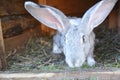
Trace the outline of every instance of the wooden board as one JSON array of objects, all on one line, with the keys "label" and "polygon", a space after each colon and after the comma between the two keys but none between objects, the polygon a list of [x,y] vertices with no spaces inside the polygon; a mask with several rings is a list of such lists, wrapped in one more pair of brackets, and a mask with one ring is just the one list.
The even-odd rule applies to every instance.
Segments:
[{"label": "wooden board", "polygon": [[[29,29],[25,31],[21,34],[17,36],[12,37],[4,39],[6,50],[6,51],[15,50],[15,49],[19,51],[20,48],[20,51],[23,47],[24,48],[28,40],[35,35],[39,33],[40,33],[39,27],[34,27],[36,28]],[[7,55],[8,55],[8,54],[7,53]]]},{"label": "wooden board", "polygon": [[107,72],[103,71],[105,72],[98,72],[100,71],[94,72],[87,72],[73,71],[66,71],[68,72],[64,71],[60,71],[62,72],[50,72],[36,73],[28,72],[30,73],[0,73],[0,80],[119,80],[120,78],[120,73],[119,71]]},{"label": "wooden board", "polygon": [[0,20],[0,70],[5,69],[6,69],[7,65],[6,62],[6,60],[5,55],[6,57],[4,44],[3,36],[1,23],[1,18]]}]

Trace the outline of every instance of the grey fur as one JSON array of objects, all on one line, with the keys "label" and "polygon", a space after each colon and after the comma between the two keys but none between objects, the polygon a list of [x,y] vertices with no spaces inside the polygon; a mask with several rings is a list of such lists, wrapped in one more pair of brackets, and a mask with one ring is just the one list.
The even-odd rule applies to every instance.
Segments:
[{"label": "grey fur", "polygon": [[25,7],[28,12],[39,21],[51,28],[56,29],[57,31],[57,32],[53,39],[53,53],[54,53],[58,54],[63,52],[65,56],[65,60],[69,67],[78,67],[82,66],[83,62],[84,63],[86,59],[89,66],[93,66],[96,63],[93,56],[94,45],[95,35],[93,31],[93,29],[103,22],[110,12],[114,6],[117,1],[118,0],[102,0],[96,4],[88,10],[82,18],[70,17],[66,17],[62,12],[57,9],[50,6],[44,5],[39,6],[38,4],[28,1],[29,2],[25,2]]}]

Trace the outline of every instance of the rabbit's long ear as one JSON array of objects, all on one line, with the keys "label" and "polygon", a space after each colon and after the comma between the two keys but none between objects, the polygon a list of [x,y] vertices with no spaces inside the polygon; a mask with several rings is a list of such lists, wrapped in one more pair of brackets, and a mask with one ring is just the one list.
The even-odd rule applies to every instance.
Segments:
[{"label": "rabbit's long ear", "polygon": [[90,32],[96,27],[104,21],[111,11],[117,1],[118,0],[103,0],[99,2],[89,9],[84,15],[82,19],[81,24],[86,26],[87,28],[86,27],[87,31],[85,32],[89,33]]},{"label": "rabbit's long ear", "polygon": [[66,29],[64,28],[67,28],[66,24],[68,20],[68,18],[60,11],[59,10],[49,6],[43,5],[39,5],[33,2],[29,1],[27,1],[27,3],[26,1],[24,5],[26,10],[34,17],[39,21],[49,27],[57,30],[60,32],[64,32],[62,31]]}]

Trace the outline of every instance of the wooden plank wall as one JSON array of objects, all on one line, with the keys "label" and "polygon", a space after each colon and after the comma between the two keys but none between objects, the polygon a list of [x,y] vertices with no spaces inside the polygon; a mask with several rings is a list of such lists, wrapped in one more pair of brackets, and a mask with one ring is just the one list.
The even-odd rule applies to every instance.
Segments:
[{"label": "wooden plank wall", "polygon": [[[39,24],[41,25],[37,27],[40,27],[41,33],[42,35],[46,35],[48,33],[50,33],[48,32],[53,30],[47,27],[43,24]],[[47,4],[47,0],[38,0],[38,3],[46,5]]]},{"label": "wooden plank wall", "polygon": [[110,29],[112,29],[117,26],[117,11],[114,9],[113,9],[109,16],[109,19],[108,24]]},{"label": "wooden plank wall", "polygon": [[[70,0],[65,0],[67,1],[61,0],[56,0],[58,1],[54,0],[38,0],[38,3],[52,6],[57,8],[63,12],[68,16],[77,16],[81,17],[86,11],[88,9],[92,6],[100,0],[74,0],[76,1]],[[120,29],[120,0],[119,1],[115,7],[110,14],[108,18],[108,25],[110,29],[112,29],[118,27],[119,27],[119,31]],[[46,35],[46,33],[54,33],[54,30],[51,29],[42,24],[41,23],[40,28],[41,30],[44,35]]]},{"label": "wooden plank wall", "polygon": [[118,27],[119,32],[120,30],[120,0],[118,0],[117,4],[115,6],[109,16],[109,19],[108,24],[110,29],[113,29]]},{"label": "wooden plank wall", "polygon": [[119,30],[120,33],[120,0],[118,2],[118,21],[117,19],[118,22],[117,23]]},{"label": "wooden plank wall", "polygon": [[[76,1],[70,0],[65,0],[67,1],[63,0],[56,0],[58,1],[54,0],[38,0],[38,3],[47,5],[52,6],[60,10],[66,14],[64,15],[71,16],[77,16],[81,17],[85,12],[88,8],[89,8],[98,1],[96,0],[74,0]],[[40,24],[40,28],[43,36],[44,35],[49,34],[47,33],[53,34],[55,30],[51,29],[47,27],[43,24]]]},{"label": "wooden plank wall", "polygon": [[66,15],[73,16],[82,16],[88,8],[89,8],[97,2],[97,0],[74,0],[76,1],[70,0],[65,0],[67,1],[61,0],[56,1],[54,0],[47,0],[47,4],[49,5],[57,8],[64,12]]}]

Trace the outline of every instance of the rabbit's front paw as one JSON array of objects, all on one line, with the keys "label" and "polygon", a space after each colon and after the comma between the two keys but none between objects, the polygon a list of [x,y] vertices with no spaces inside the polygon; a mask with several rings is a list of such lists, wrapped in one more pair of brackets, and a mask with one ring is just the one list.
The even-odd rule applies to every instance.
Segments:
[{"label": "rabbit's front paw", "polygon": [[55,54],[59,54],[63,52],[59,49],[51,51]]},{"label": "rabbit's front paw", "polygon": [[66,64],[67,62],[68,66],[72,68],[77,67],[81,67],[84,62],[85,62],[85,58],[84,57],[81,59],[73,59],[75,60],[71,59],[66,58],[68,59],[66,59]]},{"label": "rabbit's front paw", "polygon": [[66,59],[66,62],[70,68],[74,68],[74,64],[70,61],[72,60]]},{"label": "rabbit's front paw", "polygon": [[87,62],[89,66],[94,66],[96,62],[94,59],[94,58],[89,57],[88,59],[87,57]]},{"label": "rabbit's front paw", "polygon": [[54,42],[53,46],[53,50],[51,51],[55,54],[59,54],[63,52],[62,51]]}]

